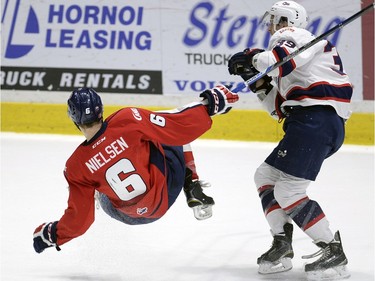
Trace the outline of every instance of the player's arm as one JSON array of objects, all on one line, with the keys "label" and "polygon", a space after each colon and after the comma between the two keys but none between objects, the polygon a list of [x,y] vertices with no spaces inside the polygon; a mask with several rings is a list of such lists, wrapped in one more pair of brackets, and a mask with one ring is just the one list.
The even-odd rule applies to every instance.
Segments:
[{"label": "player's arm", "polygon": [[44,223],[37,227],[34,232],[33,245],[36,252],[39,253],[43,252],[47,248],[52,247],[56,247],[56,249],[60,250],[59,246],[60,246],[74,238],[79,236],[86,232],[94,220],[94,194],[95,190],[92,188],[79,186],[67,178],[70,187],[69,191],[68,208],[66,209],[64,214],[59,221]]},{"label": "player's arm", "polygon": [[[274,83],[272,78],[266,74],[265,76],[249,86],[252,91],[257,94],[258,99],[261,101],[262,106],[273,118],[277,119],[282,118],[282,114],[280,108],[280,106],[283,101],[282,97],[278,93],[277,88]],[[228,63],[228,70],[231,75],[238,75],[242,77],[245,81],[248,80],[260,72],[254,67],[254,58],[259,55],[266,53],[267,51],[260,49],[245,49],[244,51],[234,54],[230,59]]]},{"label": "player's arm", "polygon": [[[252,59],[252,64],[258,71],[263,72],[270,66],[281,61],[290,54],[298,50],[302,46],[314,39],[314,36],[306,31],[301,34],[299,31],[284,30],[282,33],[280,32],[274,35],[275,38],[270,42],[271,49],[267,51],[255,55]],[[317,53],[324,51],[324,48],[327,43],[327,40],[322,40],[282,65],[269,73],[270,76],[275,77],[282,77],[286,76],[296,69],[306,64],[312,60]]]},{"label": "player's arm", "polygon": [[[242,77],[245,82],[260,72],[254,67],[254,58],[260,54],[266,53],[264,49],[250,49],[248,48],[243,51],[237,53],[232,56],[228,62],[228,70],[231,75],[238,75]],[[269,93],[273,90],[274,86],[272,82],[272,78],[266,74],[265,76],[249,86],[250,89],[256,94],[260,101],[264,101]]]},{"label": "player's arm", "polygon": [[218,85],[211,89],[208,89],[201,93],[200,96],[203,100],[199,102],[194,102],[184,106],[171,110],[163,112],[176,113],[181,112],[189,108],[194,107],[197,105],[204,105],[209,116],[213,116],[228,113],[232,108],[233,104],[237,102],[239,98],[238,94],[230,91],[231,86]]},{"label": "player's arm", "polygon": [[[211,116],[227,113],[231,108],[232,104],[238,101],[238,95],[231,92],[224,86],[218,86],[213,89],[204,91],[200,96],[204,99],[200,102],[191,103],[182,107],[172,110],[155,112],[144,109],[137,108],[138,113],[141,118],[132,118],[133,127],[132,130],[142,134],[140,137],[146,140],[155,140],[168,145],[183,145],[192,142],[204,133],[211,128],[212,123]],[[127,127],[130,128],[128,123]]]},{"label": "player's arm", "polygon": [[68,206],[63,215],[60,219],[57,225],[57,244],[62,245],[74,238],[75,238],[83,234],[87,231],[94,221],[95,207],[95,201],[94,197],[95,193],[95,189],[90,186],[83,186],[79,184],[69,181],[69,193]]},{"label": "player's arm", "polygon": [[167,145],[179,146],[191,142],[211,128],[212,121],[208,114],[205,106],[200,103],[195,103],[178,110],[179,111],[174,110],[171,112],[157,112],[139,108],[137,109],[142,117],[142,121],[135,123],[133,129],[128,125],[128,129],[138,133],[140,138],[147,141],[154,140]]}]

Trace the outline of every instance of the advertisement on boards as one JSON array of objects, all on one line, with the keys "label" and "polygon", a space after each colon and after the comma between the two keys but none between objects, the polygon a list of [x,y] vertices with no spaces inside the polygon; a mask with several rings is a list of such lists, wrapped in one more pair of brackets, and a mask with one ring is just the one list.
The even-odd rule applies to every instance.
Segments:
[{"label": "advertisement on boards", "polygon": [[[276,1],[247,1],[243,0],[221,1],[178,1],[174,0],[144,1],[69,1],[5,0],[1,2],[2,46],[1,88],[11,90],[68,91],[80,87],[92,87],[101,92],[128,94],[184,95],[195,94],[218,84],[235,84],[241,82],[240,77],[230,76],[227,70],[227,63],[231,55],[246,48],[267,48],[270,35],[261,20],[264,13]],[[345,68],[354,86],[354,99],[362,99],[362,60],[361,21],[357,20],[331,35],[328,39],[337,46]],[[300,4],[304,5],[309,14],[309,24],[307,29],[316,35],[320,35],[361,9],[360,1],[347,0],[327,2],[323,0],[312,1],[300,0]]]}]

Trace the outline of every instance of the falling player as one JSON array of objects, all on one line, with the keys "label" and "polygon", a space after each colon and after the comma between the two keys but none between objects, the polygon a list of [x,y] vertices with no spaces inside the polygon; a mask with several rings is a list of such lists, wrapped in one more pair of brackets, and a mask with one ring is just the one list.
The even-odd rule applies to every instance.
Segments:
[{"label": "falling player", "polygon": [[[323,40],[268,74],[272,77],[266,76],[250,86],[251,90],[256,93],[266,110],[280,121],[284,119],[283,129],[286,133],[277,146],[255,172],[254,178],[265,215],[273,235],[273,242],[271,248],[258,258],[259,273],[264,274],[286,271],[292,268],[291,260],[294,255],[292,244],[293,221],[305,234],[307,234],[321,250],[315,255],[305,256],[305,258],[320,256],[316,261],[306,264],[303,269],[311,277],[328,277],[333,268],[335,277],[348,277],[349,273],[346,270],[347,259],[343,250],[339,230],[334,235],[330,230],[328,221],[320,205],[306,195],[306,190],[311,181],[315,181],[324,160],[336,152],[342,145],[344,138],[344,124],[351,114],[349,107],[352,94],[352,87],[335,47],[328,40]],[[292,1],[281,1],[274,4],[264,17],[271,35],[268,50],[254,49],[247,49],[232,56],[228,64],[229,74],[240,75],[246,81],[269,66],[281,61],[286,56],[312,40],[314,36],[304,28],[307,26],[307,14],[305,8]]]},{"label": "falling player", "polygon": [[[211,216],[211,208],[214,203],[213,199],[205,195],[197,178],[193,157],[187,144],[196,139],[209,129],[212,123],[211,116],[227,113],[231,109],[231,105],[238,101],[238,95],[231,92],[224,86],[217,86],[200,94],[203,100],[168,112],[154,112],[139,108],[122,108],[103,121],[103,105],[100,97],[92,88],[83,88],[73,91],[68,101],[68,115],[83,134],[86,139],[74,152],[66,163],[64,175],[69,185],[69,193],[68,206],[60,220],[41,224],[34,232],[33,245],[36,252],[40,253],[52,246],[59,250],[59,246],[85,233],[94,221],[95,201],[95,194],[105,212],[113,218],[127,224],[134,225],[151,223],[162,217],[175,201],[183,187],[187,200],[188,206],[192,208],[197,219],[204,219]],[[187,149],[183,151],[184,144]]]}]

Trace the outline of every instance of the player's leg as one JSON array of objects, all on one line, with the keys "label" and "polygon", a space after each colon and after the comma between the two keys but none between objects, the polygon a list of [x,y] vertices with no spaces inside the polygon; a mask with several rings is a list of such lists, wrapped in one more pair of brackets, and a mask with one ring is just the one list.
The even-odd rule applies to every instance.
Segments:
[{"label": "player's leg", "polygon": [[271,232],[275,234],[284,232],[284,224],[293,222],[285,212],[280,206],[274,196],[274,188],[275,184],[278,180],[281,172],[268,164],[263,162],[257,169],[254,175],[254,181],[257,188],[258,194],[260,198],[264,214],[271,229]]},{"label": "player's leg", "polygon": [[201,186],[201,187],[205,188],[206,187],[210,187],[211,185],[209,182],[201,179],[200,178],[197,172],[197,170],[195,162],[194,154],[193,152],[190,144],[185,144],[187,145],[183,145],[183,149],[186,167],[192,171],[192,180],[194,181],[198,180]]},{"label": "player's leg", "polygon": [[202,187],[207,187],[211,185],[207,182],[200,180],[197,172],[193,153],[190,144],[188,144],[183,146],[184,157],[186,166],[186,172],[184,184],[184,190],[187,200],[187,205],[193,209],[194,215],[198,220],[206,219],[212,216],[212,207],[214,204],[213,198],[208,196],[203,192]]},{"label": "player's leg", "polygon": [[289,175],[263,163],[257,170],[255,176],[256,182],[260,188],[258,189],[265,215],[270,226],[273,237],[273,242],[271,248],[258,258],[259,269],[259,273],[266,274],[280,272],[288,270],[292,268],[291,260],[294,255],[292,245],[292,236],[293,228],[291,217],[298,226],[302,230],[314,240],[327,243],[333,239],[333,235],[329,228],[329,224],[321,208],[317,202],[309,199],[306,194],[306,190],[311,181]]},{"label": "player's leg", "polygon": [[199,180],[199,178],[196,167],[194,155],[190,144],[187,144],[183,146],[183,150],[186,167],[191,170],[192,174],[192,180]]},{"label": "player's leg", "polygon": [[292,238],[293,228],[292,221],[290,218],[280,206],[274,195],[274,188],[280,174],[280,171],[265,163],[262,163],[258,168],[254,176],[254,180],[257,188],[265,216],[270,227],[273,240],[270,249],[260,256],[257,261],[259,266],[258,271],[261,274],[267,274],[286,271],[292,269],[292,264],[291,260],[294,256],[292,245]]},{"label": "player's leg", "polygon": [[203,191],[199,181],[197,180],[192,180],[192,174],[193,174],[191,170],[187,168],[186,173],[184,187],[184,192],[186,196],[188,206],[193,209],[194,214],[195,218],[199,220],[203,220],[212,217],[212,207],[215,203],[212,197],[207,196]]},{"label": "player's leg", "polygon": [[171,207],[181,192],[184,184],[185,172],[185,168],[186,170],[184,155],[182,146],[172,146],[162,145],[165,154],[167,174],[168,198],[168,206]]},{"label": "player's leg", "polygon": [[339,231],[337,231],[334,236],[334,239],[328,243],[323,241],[313,241],[320,249],[319,251],[311,255],[303,256],[302,258],[308,259],[320,256],[319,258],[313,262],[304,265],[304,270],[307,275],[309,280],[330,280],[345,279],[349,277],[350,273],[346,267],[348,261],[344,252],[342,244],[341,237]]},{"label": "player's leg", "polygon": [[280,177],[274,188],[274,196],[280,206],[299,228],[315,241],[319,240],[326,241],[331,241],[333,238],[333,234],[329,228],[329,224],[322,209],[318,203],[307,196],[306,191],[311,181],[293,176],[283,172],[280,172]]},{"label": "player's leg", "polygon": [[165,152],[168,172],[168,187],[169,205],[171,206],[176,199],[182,188],[183,187],[186,197],[188,206],[193,209],[194,215],[198,220],[206,219],[212,216],[212,207],[214,204],[214,200],[210,197],[204,194],[195,169],[194,159],[191,152],[190,155],[192,158],[187,159],[191,168],[195,170],[195,174],[191,169],[186,167],[186,161],[184,147],[167,146],[163,146]]},{"label": "player's leg", "polygon": [[274,188],[274,196],[279,205],[308,236],[312,238],[317,247],[324,248],[320,253],[320,258],[315,262],[305,267],[306,271],[325,267],[325,269],[334,269],[341,268],[347,261],[341,245],[341,239],[335,239],[329,227],[329,224],[321,207],[316,201],[310,199],[306,194],[306,189],[310,181],[315,179],[319,172],[324,160],[337,151],[342,144],[344,136],[344,130],[343,121],[335,112],[333,108],[321,107],[312,107],[294,111],[285,121],[284,126],[286,134],[283,139],[265,162],[270,164],[282,172],[280,177]]},{"label": "player's leg", "polygon": [[310,199],[305,193],[310,181],[292,176],[281,172],[280,180],[275,185],[275,190],[274,194],[277,201],[286,213],[292,218],[294,222],[301,230],[307,234],[320,249],[316,254],[302,257],[307,258],[320,257],[315,261],[305,265],[304,269],[311,278],[345,278],[349,276],[345,266],[348,262],[343,249],[340,235],[338,231],[333,235],[330,229],[328,220],[318,202]]}]

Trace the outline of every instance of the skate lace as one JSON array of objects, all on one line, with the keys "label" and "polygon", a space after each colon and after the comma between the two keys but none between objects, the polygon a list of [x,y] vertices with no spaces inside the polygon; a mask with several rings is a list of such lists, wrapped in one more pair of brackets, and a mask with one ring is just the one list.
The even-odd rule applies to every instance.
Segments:
[{"label": "skate lace", "polygon": [[329,246],[326,247],[321,249],[315,253],[308,255],[306,255],[302,256],[302,259],[310,259],[318,256],[321,255],[321,256],[318,260],[318,261],[322,260],[326,258],[330,255],[331,251]]},{"label": "skate lace", "polygon": [[274,251],[275,248],[278,248],[278,246],[280,242],[276,239],[275,238],[272,242],[272,243],[269,249],[265,254],[269,254],[270,252]]},{"label": "skate lace", "polygon": [[272,243],[269,250],[267,251],[269,252],[273,250],[274,248],[278,246],[279,241],[275,239],[272,241]]}]

